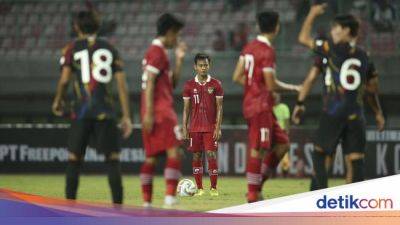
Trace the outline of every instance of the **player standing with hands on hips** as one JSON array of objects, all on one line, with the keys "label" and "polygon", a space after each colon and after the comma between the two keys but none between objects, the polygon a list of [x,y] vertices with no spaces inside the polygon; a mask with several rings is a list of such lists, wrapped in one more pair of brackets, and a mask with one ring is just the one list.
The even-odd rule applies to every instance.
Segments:
[{"label": "player standing with hands on hips", "polygon": [[[142,134],[146,158],[141,168],[140,175],[144,205],[144,207],[151,207],[153,187],[153,176],[157,157],[166,153],[166,162],[164,172],[166,187],[164,206],[166,208],[170,208],[177,203],[176,192],[178,181],[181,176],[181,163],[180,154],[178,148],[180,146],[182,137],[178,124],[177,116],[173,104],[173,89],[177,84],[180,77],[183,60],[186,50],[186,44],[177,42],[184,24],[173,15],[167,13],[160,16],[157,21],[157,38],[153,40],[151,45],[146,52],[142,62],[143,70],[142,78],[141,111]],[[167,50],[175,47],[175,68],[171,72]]]},{"label": "player standing with hands on hips", "polygon": [[[196,195],[200,196],[204,194],[202,182],[203,168],[202,157],[202,152],[205,151],[208,164],[208,170],[211,184],[210,193],[211,196],[218,196],[217,185],[218,170],[217,153],[217,143],[221,136],[221,126],[223,114],[223,90],[220,81],[210,76],[209,71],[211,60],[209,56],[205,54],[199,53],[194,57],[194,69],[196,73],[195,78],[188,81],[184,84],[183,98],[184,102],[183,117],[183,134],[184,138],[189,140],[189,149],[193,154],[193,162],[192,160],[193,173],[198,189]],[[190,125],[188,129],[189,117],[190,113]]]}]

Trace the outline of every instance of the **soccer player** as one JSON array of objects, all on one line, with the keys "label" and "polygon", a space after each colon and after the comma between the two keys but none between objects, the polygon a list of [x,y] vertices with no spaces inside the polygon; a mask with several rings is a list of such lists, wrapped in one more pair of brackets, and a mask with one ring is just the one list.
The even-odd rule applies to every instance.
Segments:
[{"label": "soccer player", "polygon": [[[312,67],[303,83],[303,88],[298,95],[297,102],[302,104],[296,104],[292,118],[293,124],[299,124],[301,119],[301,115],[305,112],[305,107],[304,103],[310,91],[316,80],[319,76],[323,76],[323,80],[325,80],[326,72],[326,68],[327,60],[319,56],[316,56]],[[367,101],[370,106],[374,112],[377,124],[378,130],[382,131],[385,121],[383,116],[382,110],[379,103],[379,99],[378,74],[372,61],[370,59],[368,68],[366,89]],[[352,183],[353,181],[352,165],[350,157],[351,150],[350,152],[344,152],[345,156],[346,168],[346,183]],[[327,155],[325,161],[325,167],[327,172],[331,166],[333,155]],[[324,85],[322,95],[324,99],[327,99],[329,94],[328,91],[328,86]],[[316,180],[313,175],[311,182],[310,190],[316,190]],[[327,105],[325,100],[324,105],[321,113],[326,113]]]},{"label": "soccer player", "polygon": [[[221,131],[223,94],[223,90],[220,81],[210,76],[209,71],[211,60],[209,56],[205,54],[199,53],[194,57],[194,69],[196,73],[195,78],[186,82],[184,86],[183,97],[184,101],[183,118],[183,137],[190,140],[189,151],[193,152],[193,159],[192,164],[194,177],[197,185],[198,191],[196,195],[200,196],[204,194],[202,182],[203,169],[202,156],[202,152],[205,151],[208,163],[208,170],[211,184],[210,193],[211,196],[218,196],[217,185],[218,170],[217,157],[217,143],[221,136]],[[189,114],[190,112],[190,127],[188,130]]]},{"label": "soccer player", "polygon": [[[343,15],[335,17],[331,29],[330,36],[327,40],[319,39],[314,39],[310,36],[313,23],[316,17],[324,13],[326,4],[319,4],[311,7],[311,10],[306,18],[299,35],[299,42],[311,49],[321,56],[322,60],[322,66],[313,67],[308,79],[304,82],[312,83],[312,77],[320,73],[319,69],[323,70],[325,87],[324,104],[324,111],[320,121],[313,154],[314,178],[315,184],[312,185],[312,189],[319,189],[326,188],[328,182],[325,164],[326,157],[334,153],[338,143],[341,139],[344,152],[347,160],[351,166],[351,182],[363,181],[365,138],[365,121],[364,121],[362,96],[367,84],[371,92],[377,88],[377,77],[373,75],[372,77],[368,74],[374,74],[366,52],[355,45],[358,33],[359,24],[353,15]],[[385,121],[381,110],[377,96],[377,92],[372,92],[373,97],[369,100],[374,109],[379,130],[383,129]],[[297,105],[294,111],[294,119],[297,123],[298,116],[304,109],[303,103],[306,93],[308,93],[309,88],[299,95]]]},{"label": "soccer player", "polygon": [[70,115],[72,119],[68,144],[69,157],[66,172],[66,199],[76,199],[80,169],[91,134],[95,136],[96,147],[98,151],[104,153],[108,167],[108,179],[112,194],[113,203],[121,204],[123,200],[123,191],[119,160],[119,132],[116,122],[117,116],[114,108],[112,88],[114,80],[116,80],[119,94],[119,98],[123,114],[121,123],[124,138],[129,137],[132,129],[128,99],[128,93],[126,85],[126,76],[123,70],[123,63],[116,49],[106,41],[96,37],[99,25],[99,21],[92,12],[80,11],[74,21],[74,28],[79,37],[63,49],[63,55],[60,61],[62,70],[52,108],[53,113],[58,116],[68,114],[64,99],[68,84],[72,81],[74,93],[74,99]]},{"label": "soccer player", "polygon": [[257,22],[260,33],[257,38],[246,45],[241,53],[233,75],[233,80],[238,83],[244,86],[243,113],[249,128],[248,133],[249,145],[248,143],[247,171],[246,175],[248,183],[248,189],[247,198],[248,202],[252,202],[260,200],[261,183],[263,178],[261,171],[261,163],[265,150],[273,148],[272,150],[273,154],[268,154],[270,158],[262,160],[269,164],[264,167],[264,171],[268,169],[275,169],[280,160],[289,149],[289,141],[287,133],[280,128],[273,114],[273,105],[274,107],[272,91],[299,91],[302,87],[289,84],[279,81],[276,77],[276,68],[275,51],[272,44],[279,31],[279,15],[275,12],[269,11],[257,14]]},{"label": "soccer player", "polygon": [[[178,181],[181,175],[181,161],[178,149],[181,143],[182,135],[177,124],[178,120],[173,105],[173,96],[172,92],[179,79],[186,48],[185,43],[178,43],[178,39],[180,32],[184,25],[183,23],[171,14],[162,14],[157,21],[157,38],[153,40],[151,45],[146,52],[142,64],[143,64],[141,106],[142,134],[146,158],[141,168],[140,175],[142,185],[143,203],[143,207],[151,207],[153,184],[153,175],[157,156],[166,153],[167,157],[164,173],[166,184],[166,188],[164,206],[168,209],[177,203],[176,196],[176,189]],[[175,70],[171,71],[170,64],[167,53],[167,49],[173,48],[177,46],[175,53]]]}]

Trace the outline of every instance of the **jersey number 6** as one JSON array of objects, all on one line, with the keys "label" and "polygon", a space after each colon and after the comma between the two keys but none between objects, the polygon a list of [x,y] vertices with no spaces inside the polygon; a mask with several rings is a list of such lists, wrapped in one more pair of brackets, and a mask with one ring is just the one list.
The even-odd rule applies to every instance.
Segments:
[{"label": "jersey number 6", "polygon": [[[361,82],[361,78],[360,73],[356,70],[351,67],[355,66],[360,67],[362,62],[358,59],[354,58],[350,58],[350,59],[345,60],[342,64],[340,71],[340,83],[343,88],[350,91],[354,91],[355,90],[360,86]],[[329,87],[332,83],[332,74],[330,68],[328,67],[325,78],[325,85]],[[353,78],[351,83],[349,77]]]}]

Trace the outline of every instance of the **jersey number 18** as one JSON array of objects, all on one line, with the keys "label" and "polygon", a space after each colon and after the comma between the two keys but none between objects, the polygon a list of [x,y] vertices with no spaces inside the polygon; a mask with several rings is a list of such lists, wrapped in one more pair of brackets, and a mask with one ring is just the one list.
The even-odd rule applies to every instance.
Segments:
[{"label": "jersey number 18", "polygon": [[74,53],[74,60],[80,60],[81,69],[82,83],[90,83],[90,70],[92,70],[93,78],[97,81],[103,83],[107,83],[111,81],[112,75],[112,67],[111,67],[113,60],[113,55],[109,50],[105,49],[98,49],[93,52],[92,59],[93,65],[92,63],[92,68],[90,62],[89,53],[87,49]]}]

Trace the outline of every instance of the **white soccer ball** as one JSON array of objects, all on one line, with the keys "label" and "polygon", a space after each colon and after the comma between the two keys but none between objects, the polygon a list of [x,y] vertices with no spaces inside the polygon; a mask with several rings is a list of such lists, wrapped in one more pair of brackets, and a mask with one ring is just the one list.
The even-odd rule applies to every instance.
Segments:
[{"label": "white soccer ball", "polygon": [[192,180],[188,179],[183,179],[178,183],[177,190],[177,194],[180,196],[192,196],[197,192],[197,188],[195,184]]}]

